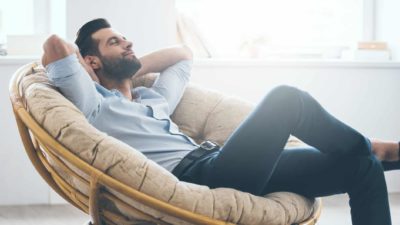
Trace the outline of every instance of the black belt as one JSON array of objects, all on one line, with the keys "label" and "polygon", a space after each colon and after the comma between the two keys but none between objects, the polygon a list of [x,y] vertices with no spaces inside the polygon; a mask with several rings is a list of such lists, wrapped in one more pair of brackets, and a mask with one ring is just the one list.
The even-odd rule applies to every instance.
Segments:
[{"label": "black belt", "polygon": [[194,162],[199,159],[206,155],[210,154],[210,153],[218,151],[220,148],[218,145],[210,141],[203,141],[199,146],[199,147],[193,150],[184,157],[178,165],[174,168],[172,172],[175,176],[179,178]]}]

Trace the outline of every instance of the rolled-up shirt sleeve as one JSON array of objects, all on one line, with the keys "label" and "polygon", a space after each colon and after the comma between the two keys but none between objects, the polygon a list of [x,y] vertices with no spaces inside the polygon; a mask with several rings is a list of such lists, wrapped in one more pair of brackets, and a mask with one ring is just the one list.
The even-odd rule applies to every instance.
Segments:
[{"label": "rolled-up shirt sleeve", "polygon": [[153,89],[160,94],[167,100],[169,107],[169,113],[172,114],[180,100],[181,99],[186,86],[190,79],[190,73],[192,66],[192,60],[183,60],[169,67],[162,72],[159,77],[155,82],[151,89]]},{"label": "rolled-up shirt sleeve", "polygon": [[49,78],[65,97],[71,101],[78,109],[82,111],[86,118],[89,120],[93,119],[96,115],[100,107],[101,101],[101,95],[97,91],[94,83],[87,72],[80,63],[75,53],[64,58],[58,60],[49,64],[46,68]]}]

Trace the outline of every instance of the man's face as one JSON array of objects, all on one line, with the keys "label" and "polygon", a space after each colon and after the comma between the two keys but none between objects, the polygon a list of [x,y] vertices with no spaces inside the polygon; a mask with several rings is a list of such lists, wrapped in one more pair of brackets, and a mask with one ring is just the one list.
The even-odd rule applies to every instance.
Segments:
[{"label": "man's face", "polygon": [[92,36],[93,39],[98,41],[98,48],[100,55],[98,56],[101,62],[100,70],[102,70],[102,74],[111,80],[121,81],[125,79],[131,78],[141,67],[141,63],[135,55],[132,49],[132,42],[126,40],[122,35],[111,28],[103,28],[94,33]]}]

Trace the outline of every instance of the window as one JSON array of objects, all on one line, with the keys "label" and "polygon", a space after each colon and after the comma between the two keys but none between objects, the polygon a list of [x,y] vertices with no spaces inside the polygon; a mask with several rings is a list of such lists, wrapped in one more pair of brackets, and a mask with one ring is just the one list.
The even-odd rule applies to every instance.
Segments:
[{"label": "window", "polygon": [[189,20],[196,25],[197,32],[201,37],[212,57],[284,58],[337,58],[341,50],[355,44],[364,38],[366,28],[364,23],[365,17],[365,2],[374,0],[305,0],[301,1],[295,0],[239,0],[235,1],[227,0],[177,0],[176,5],[178,10],[182,15],[183,20]]},{"label": "window", "polygon": [[[11,55],[34,54],[40,54],[41,50],[41,46],[45,38],[51,33],[56,33],[63,37],[66,36],[65,0],[0,0],[0,55],[4,55],[8,53]],[[22,46],[21,43],[29,43],[29,46]]]},{"label": "window", "polygon": [[16,0],[12,1],[8,0],[0,0],[0,33],[11,35],[34,34],[34,16],[33,5],[34,0]]},{"label": "window", "polygon": [[[51,33],[56,33],[65,38],[66,29],[65,6],[65,0],[0,0],[0,55],[36,55],[40,54],[42,50],[41,46],[46,37]],[[21,43],[29,43],[29,45],[21,45]]]},{"label": "window", "polygon": [[65,0],[12,0],[14,1],[6,0],[0,0],[0,33],[8,35],[28,35],[47,34],[51,32],[60,31],[62,35],[65,33],[65,10]]}]

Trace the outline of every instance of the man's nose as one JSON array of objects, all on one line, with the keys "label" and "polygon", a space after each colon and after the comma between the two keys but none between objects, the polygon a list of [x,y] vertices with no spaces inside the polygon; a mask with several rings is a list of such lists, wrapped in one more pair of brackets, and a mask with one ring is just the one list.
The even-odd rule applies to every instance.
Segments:
[{"label": "man's nose", "polygon": [[125,43],[125,48],[127,49],[131,49],[133,44],[131,41],[126,40]]}]

